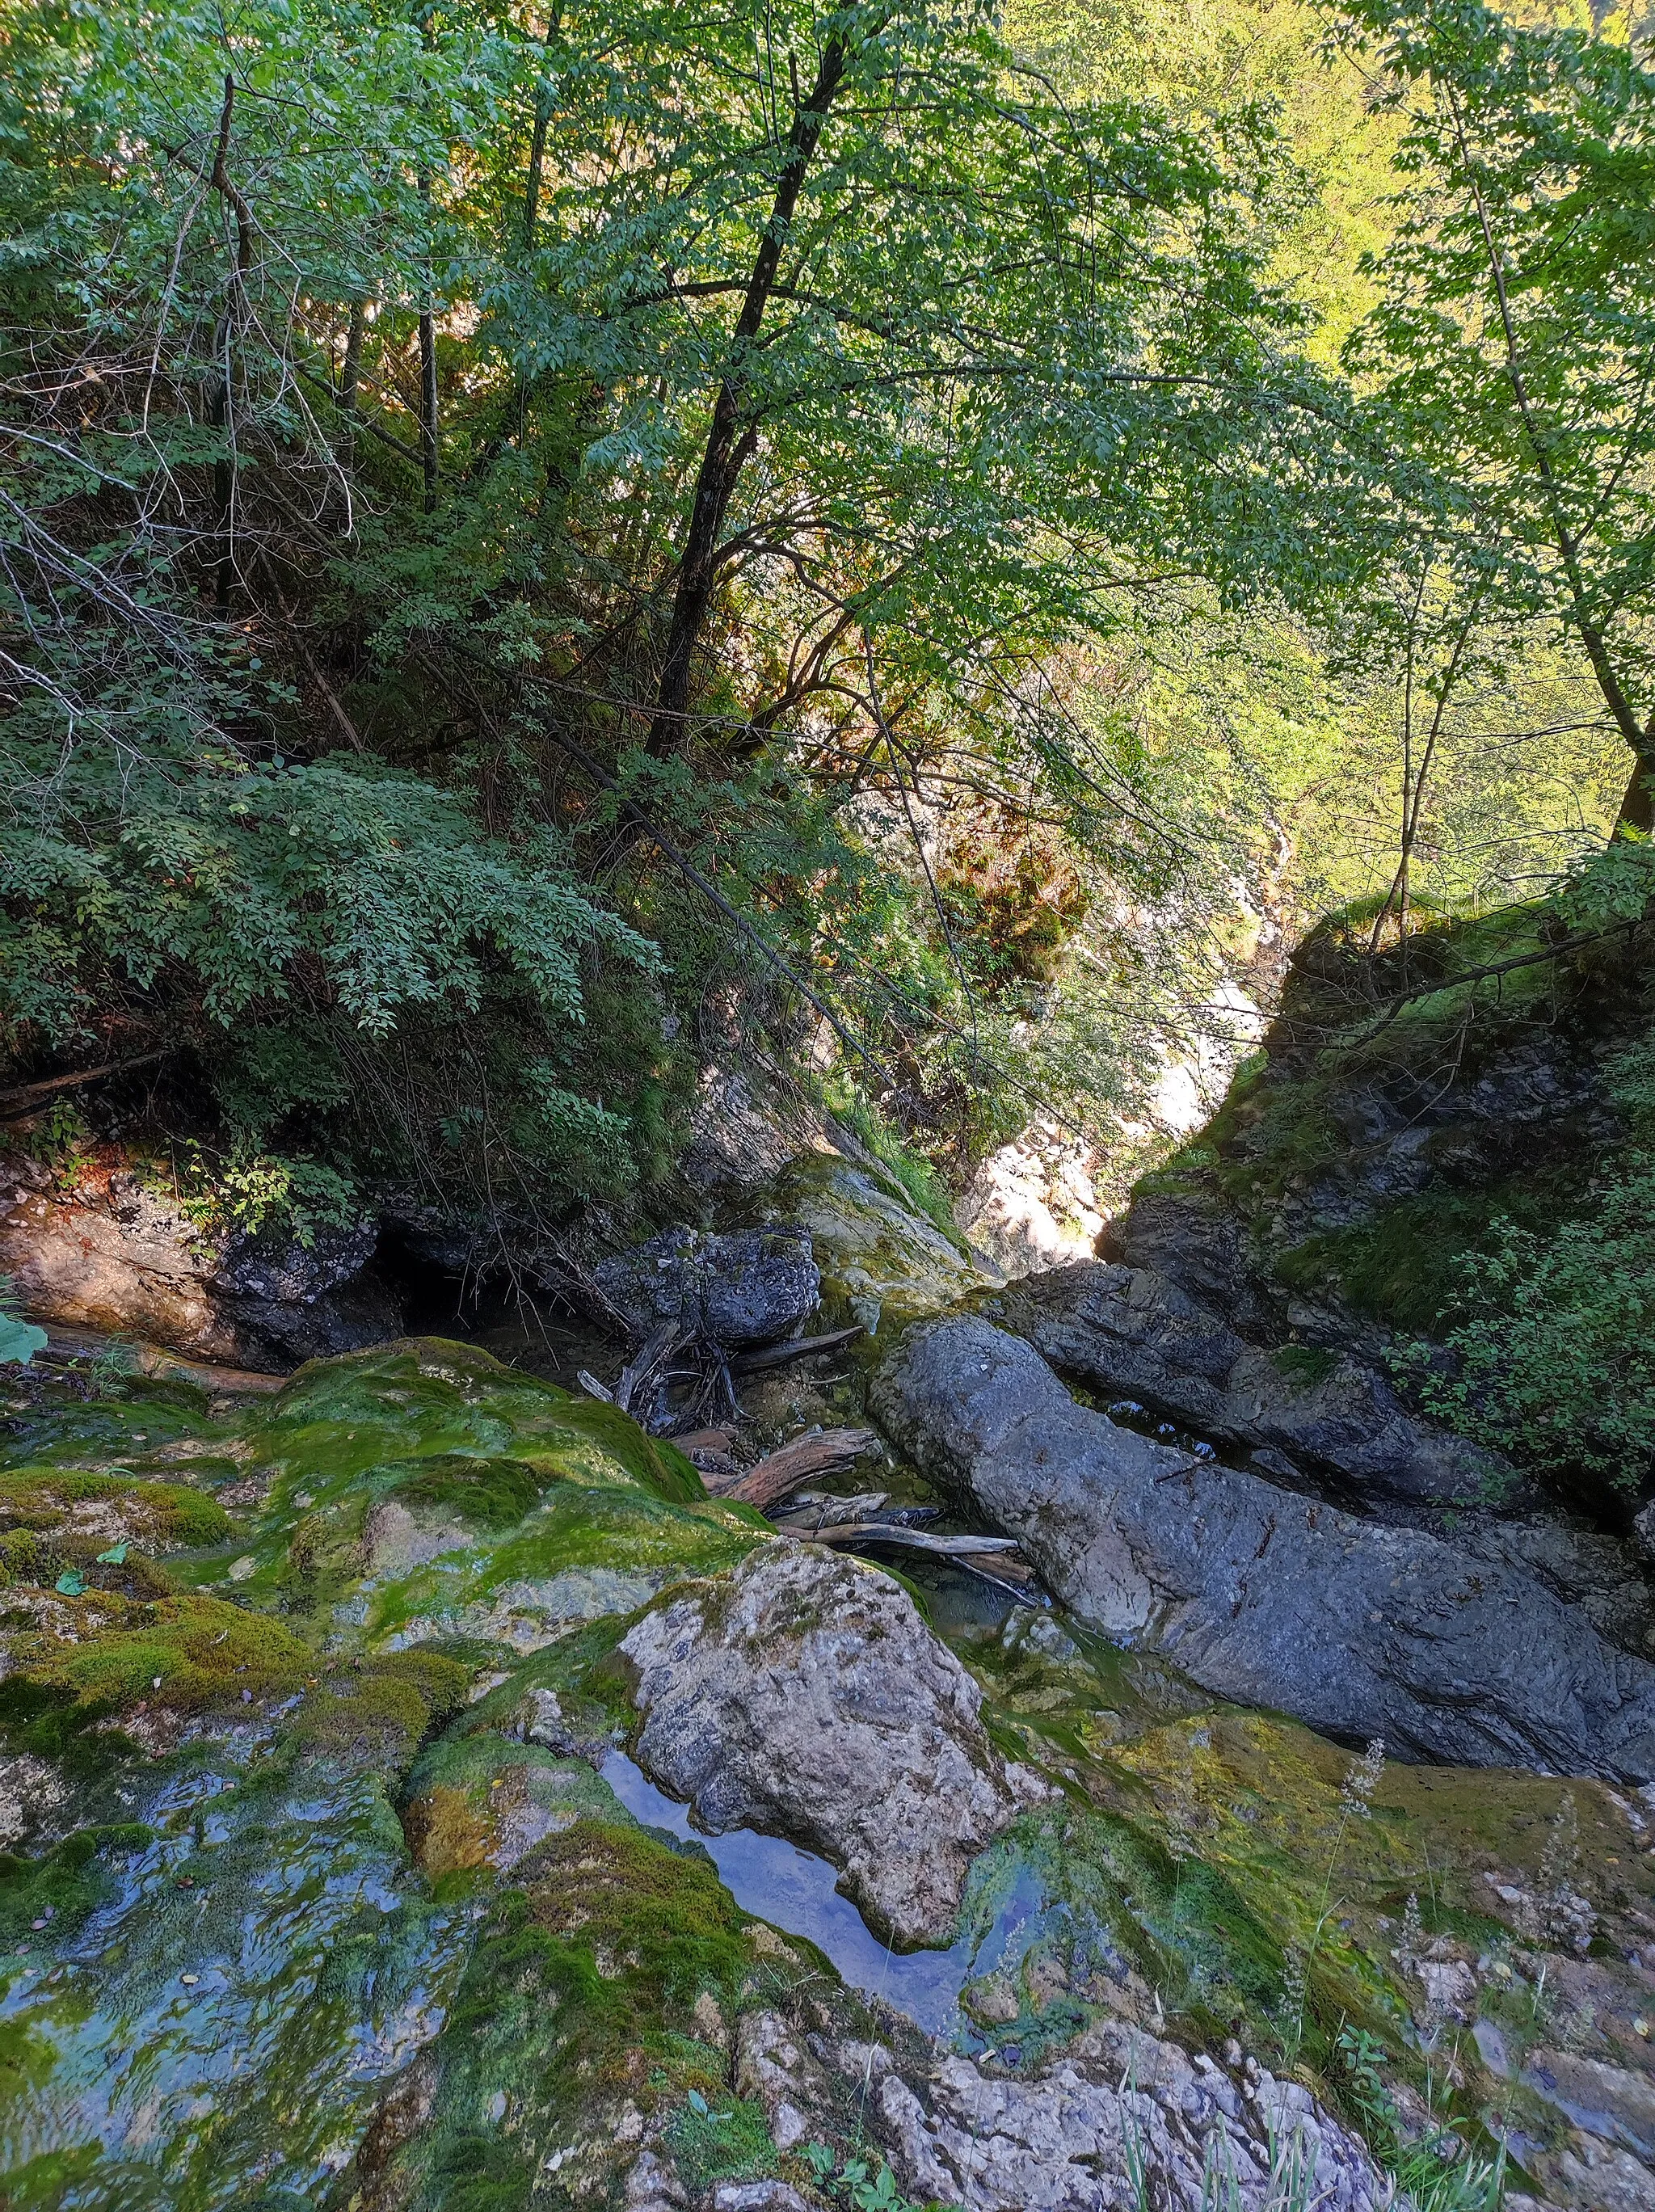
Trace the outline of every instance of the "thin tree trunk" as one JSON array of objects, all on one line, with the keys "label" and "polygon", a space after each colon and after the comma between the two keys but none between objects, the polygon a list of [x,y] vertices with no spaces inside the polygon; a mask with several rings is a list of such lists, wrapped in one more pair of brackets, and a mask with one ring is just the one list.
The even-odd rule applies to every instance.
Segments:
[{"label": "thin tree trunk", "polygon": [[1600,630],[1587,615],[1585,581],[1579,562],[1579,546],[1564,515],[1561,492],[1523,373],[1502,258],[1482,188],[1476,175],[1458,103],[1449,95],[1458,146],[1475,204],[1496,297],[1503,338],[1506,368],[1549,515],[1553,537],[1567,579],[1572,603],[1571,617],[1610,712],[1637,760],[1616,826],[1650,827],[1651,800],[1645,783],[1655,775],[1655,714],[1647,727],[1640,727]]},{"label": "thin tree trunk", "polygon": [[[551,101],[543,71],[536,86],[535,113],[526,181],[522,235],[523,252],[531,252],[535,243],[543,180],[546,141],[551,112]],[[549,54],[552,40],[558,35],[561,25],[561,10],[553,8],[543,47],[543,59]]]},{"label": "thin tree trunk", "polygon": [[438,471],[438,393],[434,321],[434,287],[431,281],[429,238],[431,179],[422,170],[418,176],[418,188],[427,212],[427,286],[419,313],[418,327],[421,382],[420,448],[424,485],[424,508],[429,514],[436,507]]},{"label": "thin tree trunk", "polygon": [[235,256],[229,302],[215,333],[220,374],[210,410],[212,423],[225,433],[226,452],[214,465],[216,548],[215,598],[220,613],[228,611],[233,577],[233,531],[236,483],[231,443],[233,433],[233,353],[238,332],[246,315],[246,286],[252,265],[253,222],[249,204],[227,173],[227,163],[236,90],[233,74],[227,71],[223,80],[223,99],[209,183],[233,213],[235,223]]},{"label": "thin tree trunk", "polygon": [[421,368],[421,454],[425,490],[424,505],[426,513],[433,512],[436,505],[438,471],[438,397],[433,308],[428,304],[422,306],[419,317],[419,337]]},{"label": "thin tree trunk", "polygon": [[797,105],[774,201],[732,336],[731,362],[718,391],[682,554],[647,750],[657,758],[668,756],[683,743],[693,661],[717,582],[717,553],[730,499],[742,469],[757,445],[756,430],[743,420],[747,389],[745,352],[760,331],[803,180],[846,69],[847,52],[840,40],[832,38],[823,50],[816,80],[805,100]]},{"label": "thin tree trunk", "polygon": [[1646,834],[1655,830],[1655,770],[1641,757],[1634,768],[1621,805],[1616,827],[1635,829]]},{"label": "thin tree trunk", "polygon": [[[536,244],[548,132],[552,109],[544,70],[553,39],[558,34],[561,21],[560,9],[553,8],[543,46],[543,70],[536,86],[534,118],[526,180],[520,245],[524,258],[533,252]],[[516,438],[520,444],[526,430],[531,381],[520,368],[517,374],[514,413]]]},{"label": "thin tree trunk", "polygon": [[365,329],[365,306],[361,301],[351,302],[342,373],[339,401],[340,410],[348,415],[355,415],[357,407],[360,372]]}]

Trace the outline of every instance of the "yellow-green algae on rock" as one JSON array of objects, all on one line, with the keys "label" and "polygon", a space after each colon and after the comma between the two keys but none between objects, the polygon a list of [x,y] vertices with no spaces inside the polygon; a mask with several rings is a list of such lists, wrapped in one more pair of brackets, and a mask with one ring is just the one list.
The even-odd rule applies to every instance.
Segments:
[{"label": "yellow-green algae on rock", "polygon": [[[0,1839],[0,2149],[9,2207],[238,2205],[310,2202],[355,2153],[379,2097],[435,2032],[471,1946],[478,1904],[442,1895],[413,1861],[399,1815],[409,1762],[509,1648],[442,1632],[500,1582],[646,1571],[645,1591],[676,1572],[716,1571],[758,1540],[752,1516],[708,1501],[689,1462],[615,1413],[522,1378],[467,1346],[419,1341],[311,1366],[275,1398],[215,1418],[198,1392],[136,1383],[118,1401],[86,1404],[64,1392],[15,1411],[0,1492],[5,1783],[19,1813]],[[391,1498],[414,1525],[452,1534],[443,1559],[373,1576],[368,1518]],[[397,1636],[441,1587],[445,1561],[455,1601],[422,1641]],[[588,1768],[579,1769],[615,1827],[631,1825]]]}]

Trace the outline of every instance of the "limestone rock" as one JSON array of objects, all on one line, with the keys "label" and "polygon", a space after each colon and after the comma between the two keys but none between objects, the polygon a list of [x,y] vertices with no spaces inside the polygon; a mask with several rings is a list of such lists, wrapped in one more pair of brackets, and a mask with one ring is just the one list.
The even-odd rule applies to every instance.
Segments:
[{"label": "limestone rock", "polygon": [[707,2212],[811,2212],[804,2199],[787,2183],[774,2178],[746,2182],[727,2181],[716,2184],[707,2201]]},{"label": "limestone rock", "polygon": [[1214,2063],[1116,2022],[1083,2039],[1063,2061],[1027,2081],[1003,2078],[958,2055],[943,2057],[922,2097],[894,2070],[880,2081],[877,2106],[899,2179],[912,2196],[964,2208],[964,2212],[1103,2212],[1143,2202],[1170,2212],[1205,2212],[1215,2199],[1237,2212],[1271,2212],[1301,2196],[1289,2177],[1299,2176],[1303,2200],[1324,2212],[1380,2212],[1394,2200],[1392,2188],[1359,2141],[1331,2118],[1305,2088],[1257,2071],[1242,2085]]},{"label": "limestone rock", "polygon": [[1077,1404],[1032,1346],[976,1317],[952,1316],[912,1328],[875,1381],[872,1410],[920,1461],[966,1489],[991,1520],[1016,1537],[1053,1590],[1076,1612],[1117,1640],[1159,1650],[1215,1694],[1287,1711],[1343,1740],[1382,1737],[1394,1754],[1468,1765],[1510,1765],[1641,1781],[1655,1777],[1655,1668],[1608,1644],[1587,1616],[1517,1564],[1478,1554],[1422,1531],[1359,1520],[1324,1503],[1145,1438]]},{"label": "limestone rock", "polygon": [[1097,1149],[1044,1115],[1035,1116],[1016,1139],[1002,1146],[983,1160],[955,1207],[955,1218],[977,1248],[989,1255],[1012,1279],[1076,1258],[1090,1258],[1104,1220],[1092,1176],[1100,1161]]},{"label": "limestone rock", "polygon": [[791,2150],[814,2133],[814,2113],[828,2098],[821,2069],[779,2013],[766,2009],[744,2013],[737,2023],[735,2082],[739,2095],[763,2101],[773,2141],[780,2151]]},{"label": "limestone rock", "polygon": [[0,1188],[0,1265],[27,1311],[42,1321],[143,1339],[206,1361],[271,1372],[300,1360],[359,1348],[397,1335],[401,1322],[394,1297],[372,1269],[377,1232],[373,1224],[317,1232],[310,1247],[270,1236],[205,1236],[174,1198],[124,1166],[98,1161],[67,1185],[37,1162],[15,1158]]},{"label": "limestone rock", "polygon": [[749,1194],[780,1171],[800,1152],[817,1149],[828,1142],[820,1122],[798,1100],[785,1095],[752,1068],[711,1066],[701,1072],[690,1121],[690,1141],[678,1164],[678,1173],[692,1190],[703,1196]]},{"label": "limestone rock", "polygon": [[692,1803],[700,1824],[715,1834],[742,1825],[783,1833],[837,1864],[846,1888],[870,1923],[909,1945],[943,1938],[953,1922],[970,1858],[1045,1790],[1021,1769],[1007,1766],[991,1747],[979,1717],[981,1692],[960,1662],[931,1634],[901,1586],[875,1568],[815,1547],[779,1542],[761,1547],[725,1578],[691,1586],[637,1624],[619,1647],[638,1670],[636,1703],[645,1720],[634,1754],[662,1789]]},{"label": "limestone rock", "polygon": [[684,1332],[727,1347],[770,1342],[796,1333],[817,1304],[821,1283],[806,1231],[763,1228],[715,1236],[682,1227],[670,1230],[634,1249],[603,1261],[593,1270],[594,1279],[641,1340],[664,1322],[676,1322]]},{"label": "limestone rock", "polygon": [[1220,1310],[1238,1329],[1268,1328],[1276,1318],[1273,1310],[1263,1296],[1241,1223],[1216,1203],[1193,1194],[1159,1190],[1137,1196],[1125,1214],[1106,1224],[1099,1239],[1099,1252],[1104,1259],[1155,1272],[1206,1306]]},{"label": "limestone rock", "polygon": [[995,1263],[957,1237],[952,1237],[914,1206],[894,1176],[879,1164],[819,1154],[797,1159],[774,1187],[776,1216],[808,1232],[823,1276],[823,1305],[835,1319],[857,1320],[871,1336],[947,1307],[970,1293],[1005,1280]]}]

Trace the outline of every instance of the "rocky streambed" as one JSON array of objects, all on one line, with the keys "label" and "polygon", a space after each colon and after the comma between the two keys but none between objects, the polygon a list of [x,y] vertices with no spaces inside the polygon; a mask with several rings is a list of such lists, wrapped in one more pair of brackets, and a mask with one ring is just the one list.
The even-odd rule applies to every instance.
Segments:
[{"label": "rocky streambed", "polygon": [[[1358,1356],[1275,1363],[1167,1276],[1099,1263],[1001,1286],[863,1164],[807,1159],[765,1215],[803,1235],[767,1248],[769,1322],[703,1268],[700,1325],[733,1340],[686,1376],[643,1361],[678,1247],[649,1255],[650,1302],[598,1384],[655,1423],[727,1381],[743,1411],[683,1449],[621,1407],[452,1341],[411,1338],[315,1361],[276,1389],[64,1364],[10,1387],[1,1486],[0,2197],[8,2205],[446,2212],[609,2205],[672,2212],[954,2205],[980,2212],[1274,2212],[1539,2203],[1588,2212],[1655,2204],[1655,1705],[1643,1579],[1625,1548],[1519,1496],[1492,1515],[1464,1449],[1415,1422]],[[772,1495],[748,1462],[872,1412],[859,1457]],[[766,1329],[841,1338],[773,1358]],[[709,1285],[746,1321],[707,1322]]]}]

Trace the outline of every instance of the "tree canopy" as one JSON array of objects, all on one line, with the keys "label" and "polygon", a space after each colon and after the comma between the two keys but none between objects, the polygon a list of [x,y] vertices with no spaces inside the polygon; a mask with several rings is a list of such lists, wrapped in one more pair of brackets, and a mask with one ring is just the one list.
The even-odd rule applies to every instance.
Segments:
[{"label": "tree canopy", "polygon": [[[1623,49],[1450,5],[1361,6],[1330,56],[1307,15],[1218,68],[1166,6],[1156,29],[898,1],[709,13],[658,0],[528,9],[285,0],[164,10],[7,0],[0,127],[5,805],[0,854],[6,1043],[24,1073],[72,1055],[167,1059],[224,1146],[347,1155],[363,1174],[538,1204],[658,1171],[700,1060],[734,1024],[794,1046],[825,1023],[830,1062],[906,1126],[979,1147],[1020,1111],[1112,1094],[1125,1025],[1205,991],[1234,918],[1353,823],[1367,878],[1431,867],[1448,785],[1467,823],[1502,792],[1526,855],[1591,826],[1532,821],[1485,732],[1598,727],[1567,663],[1577,646],[1622,738],[1649,743],[1648,79]],[[1369,166],[1328,153],[1371,112]],[[1353,763],[1397,821],[1353,811]]]}]

